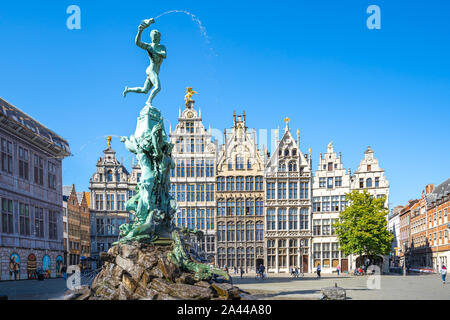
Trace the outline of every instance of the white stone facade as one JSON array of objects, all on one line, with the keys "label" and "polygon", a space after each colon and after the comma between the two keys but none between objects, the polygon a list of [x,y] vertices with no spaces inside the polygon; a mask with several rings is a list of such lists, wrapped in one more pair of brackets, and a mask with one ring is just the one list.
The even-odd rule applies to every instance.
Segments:
[{"label": "white stone facade", "polygon": [[341,155],[336,153],[331,142],[330,143],[325,154],[320,153],[320,162],[313,179],[312,218],[312,234],[313,238],[312,251],[312,258],[313,270],[316,271],[319,263],[321,264],[322,272],[329,273],[335,271],[338,265],[344,273],[349,269],[349,260],[339,251],[338,241],[332,226],[337,220],[341,211],[345,209],[348,204],[345,199],[345,195],[350,192],[350,171],[344,168]]},{"label": "white stone facade", "polygon": [[297,140],[292,136],[287,122],[284,134],[278,143],[275,151],[265,166],[265,225],[265,239],[267,250],[267,272],[289,272],[290,268],[298,267],[306,273],[311,269],[310,261],[311,251],[311,203],[312,171],[310,154],[302,154],[299,145],[299,134],[297,130]]},{"label": "white stone facade", "polygon": [[174,131],[170,128],[169,136],[171,142],[174,146],[171,157],[177,166],[171,172],[171,194],[176,200],[179,208],[173,220],[177,226],[202,231],[205,236],[199,245],[199,254],[211,262],[215,262],[216,244],[216,230],[215,226],[216,216],[216,205],[215,196],[216,174],[217,145],[212,141],[210,130],[206,130],[202,122],[201,111],[194,110],[194,103],[192,99],[183,112],[179,111],[178,123]]},{"label": "white stone facade", "polygon": [[133,170],[130,175],[126,168],[115,157],[116,153],[110,146],[103,151],[105,157],[97,159],[96,171],[90,180],[89,186],[90,194],[91,248],[91,257],[98,261],[100,252],[106,251],[113,245],[111,244],[119,239],[119,225],[130,222],[130,216],[125,209],[126,201],[135,194],[135,189],[140,171],[139,167],[133,165]]}]

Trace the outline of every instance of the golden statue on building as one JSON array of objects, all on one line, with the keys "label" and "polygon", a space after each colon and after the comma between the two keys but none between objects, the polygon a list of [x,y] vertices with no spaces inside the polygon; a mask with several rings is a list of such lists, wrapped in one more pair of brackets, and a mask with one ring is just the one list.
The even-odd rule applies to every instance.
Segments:
[{"label": "golden statue on building", "polygon": [[192,87],[188,87],[186,88],[185,103],[186,107],[189,107],[189,101],[191,101],[191,97],[195,94],[198,94],[198,92],[194,91]]},{"label": "golden statue on building", "polygon": [[108,136],[106,137],[108,148],[111,148],[111,136]]}]

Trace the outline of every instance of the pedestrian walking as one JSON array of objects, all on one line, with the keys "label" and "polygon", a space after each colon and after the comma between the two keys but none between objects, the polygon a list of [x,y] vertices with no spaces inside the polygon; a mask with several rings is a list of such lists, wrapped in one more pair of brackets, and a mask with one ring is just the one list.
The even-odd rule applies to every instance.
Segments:
[{"label": "pedestrian walking", "polygon": [[240,276],[242,279],[244,272],[244,271],[242,267],[240,269]]},{"label": "pedestrian walking", "polygon": [[321,267],[320,262],[317,267],[317,274],[319,279],[321,277],[320,272],[321,274]]},{"label": "pedestrian walking", "polygon": [[440,272],[442,279],[444,285],[445,283],[447,271],[445,265],[443,265]]},{"label": "pedestrian walking", "polygon": [[337,273],[338,277],[340,273],[340,266],[339,264],[336,268]]}]

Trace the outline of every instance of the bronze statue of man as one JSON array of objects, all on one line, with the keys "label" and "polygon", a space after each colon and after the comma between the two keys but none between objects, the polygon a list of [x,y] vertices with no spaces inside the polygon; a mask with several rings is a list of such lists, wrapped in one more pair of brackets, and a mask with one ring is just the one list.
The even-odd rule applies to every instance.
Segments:
[{"label": "bronze statue of man", "polygon": [[160,67],[163,61],[166,57],[166,50],[165,46],[160,44],[161,33],[156,29],[151,31],[150,36],[153,43],[146,43],[141,41],[141,37],[143,30],[156,21],[152,17],[151,19],[143,20],[139,26],[135,41],[136,45],[147,51],[150,59],[150,64],[146,70],[147,78],[143,87],[139,87],[129,88],[127,85],[122,95],[125,97],[128,92],[144,93],[147,94],[152,87],[152,90],[146,104],[150,107],[153,99],[161,89],[161,86],[159,76]]}]

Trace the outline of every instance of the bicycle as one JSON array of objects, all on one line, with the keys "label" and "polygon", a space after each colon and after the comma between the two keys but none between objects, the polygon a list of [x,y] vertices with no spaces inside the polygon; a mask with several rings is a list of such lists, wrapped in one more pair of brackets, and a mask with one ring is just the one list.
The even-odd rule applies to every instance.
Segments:
[{"label": "bicycle", "polygon": [[291,272],[291,276],[295,278],[304,277],[304,273],[300,271],[295,271],[297,272]]},{"label": "bicycle", "polygon": [[255,277],[255,280],[261,279],[262,280],[266,279],[267,277],[265,273],[260,273],[258,272]]}]

